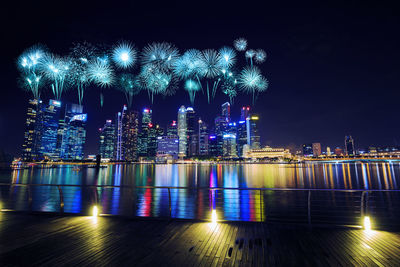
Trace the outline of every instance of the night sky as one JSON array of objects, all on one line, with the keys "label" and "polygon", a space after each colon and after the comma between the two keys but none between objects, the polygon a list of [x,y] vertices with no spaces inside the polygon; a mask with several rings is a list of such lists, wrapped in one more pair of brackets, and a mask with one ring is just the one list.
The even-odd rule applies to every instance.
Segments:
[{"label": "night sky", "polygon": [[[253,110],[260,115],[260,132],[262,145],[293,147],[310,142],[321,142],[324,151],[327,146],[343,146],[344,136],[349,133],[353,136],[357,148],[373,145],[380,146],[400,144],[400,109],[400,36],[399,9],[393,6],[369,6],[363,2],[362,7],[350,1],[343,7],[304,6],[300,7],[280,7],[247,1],[227,4],[208,4],[198,1],[192,5],[166,3],[162,5],[147,0],[148,5],[133,3],[129,4],[118,1],[97,1],[91,5],[72,1],[62,4],[56,0],[48,4],[29,1],[30,3],[14,3],[12,7],[2,7],[2,40],[0,118],[0,149],[16,156],[20,154],[23,139],[26,110],[30,94],[17,87],[16,59],[23,50],[37,43],[46,44],[54,53],[67,54],[73,42],[107,43],[111,45],[120,40],[130,40],[140,48],[154,41],[165,41],[173,43],[182,51],[191,48],[219,48],[225,45],[232,45],[233,40],[239,37],[247,38],[250,48],[263,48],[268,54],[268,60],[261,65],[261,70],[270,82],[269,90],[259,97]],[[91,87],[85,92],[84,109],[88,113],[86,154],[97,153],[98,131],[106,119],[112,119],[125,102],[124,94],[112,89],[105,90],[105,104],[101,110],[99,103],[99,89]],[[183,104],[188,106],[190,102],[186,92],[182,90],[172,97],[156,97],[153,106],[144,92],[134,99],[134,108],[140,110],[150,106],[153,110],[153,120],[165,127],[168,121],[176,119],[178,108]],[[209,106],[206,102],[206,96],[197,95],[194,110],[209,123],[220,111],[220,105],[228,100],[221,92]],[[251,104],[251,95],[242,95],[236,98],[232,111],[232,117],[238,118],[241,105]],[[75,88],[63,96],[65,101],[78,102]],[[44,95],[45,100],[52,96],[48,90]]]}]

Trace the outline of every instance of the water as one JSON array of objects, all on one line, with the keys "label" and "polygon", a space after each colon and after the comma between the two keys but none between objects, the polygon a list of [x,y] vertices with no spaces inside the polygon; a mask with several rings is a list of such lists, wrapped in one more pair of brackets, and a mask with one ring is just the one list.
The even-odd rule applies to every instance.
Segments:
[{"label": "water", "polygon": [[[280,214],[285,210],[290,216],[306,218],[303,205],[307,205],[307,192],[275,192],[255,190],[215,190],[203,189],[210,187],[239,188],[287,188],[310,189],[399,189],[400,180],[400,163],[396,161],[390,162],[344,163],[278,164],[196,164],[158,165],[148,164],[108,165],[108,168],[98,169],[81,166],[79,170],[73,165],[62,165],[49,169],[33,168],[0,173],[0,183],[78,185],[73,187],[61,187],[65,204],[63,212],[88,214],[94,202],[101,206],[101,213],[117,215],[155,217],[169,217],[193,219],[208,219],[212,209],[217,209],[219,218],[229,220],[262,221],[274,214]],[[32,195],[32,209],[38,211],[60,211],[60,204],[58,187],[42,186],[34,186],[31,191]],[[10,208],[20,210],[29,209],[29,196],[27,187],[16,187],[12,189],[2,186],[0,197]],[[351,207],[351,212],[359,210],[361,193],[346,194],[345,201],[346,205],[342,207],[335,202],[337,209]],[[343,197],[342,193],[318,193],[313,193],[312,203],[322,200],[331,205],[333,200]],[[166,189],[140,188],[95,188],[90,185],[141,186],[159,186],[188,187],[188,189]],[[301,215],[289,214],[294,211]]]}]

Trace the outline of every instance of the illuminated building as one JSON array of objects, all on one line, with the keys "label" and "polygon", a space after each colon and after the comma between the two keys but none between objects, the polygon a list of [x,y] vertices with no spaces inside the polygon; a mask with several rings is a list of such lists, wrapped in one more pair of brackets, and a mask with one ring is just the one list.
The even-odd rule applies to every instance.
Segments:
[{"label": "illuminated building", "polygon": [[243,121],[244,121],[249,117],[250,113],[250,107],[246,106],[248,107],[242,107],[241,112],[240,120]]},{"label": "illuminated building", "polygon": [[157,139],[157,157],[166,157],[170,156],[174,159],[178,159],[179,149],[179,141],[177,137],[178,136],[169,135],[171,136],[159,136]]},{"label": "illuminated building", "polygon": [[39,120],[37,121],[38,125],[38,131],[40,131],[40,138],[38,135],[38,142],[40,145],[38,158],[44,159],[57,160],[59,159],[59,154],[57,150],[57,135],[59,126],[59,122],[61,113],[61,102],[56,100],[50,100],[48,105],[42,108]]},{"label": "illuminated building", "polygon": [[224,117],[228,123],[230,120],[230,106],[229,102],[227,102],[221,105],[222,113],[222,117]]},{"label": "illuminated building", "polygon": [[343,150],[340,148],[339,147],[335,148],[335,152],[334,150],[335,154],[335,155],[339,156],[343,156]]},{"label": "illuminated building", "polygon": [[102,159],[112,159],[113,157],[115,144],[116,136],[116,128],[114,124],[113,125],[112,120],[106,120],[106,122],[102,129],[101,127],[99,130],[99,153]]},{"label": "illuminated building", "polygon": [[322,153],[321,144],[319,143],[312,143],[312,152],[314,153],[312,153],[314,157],[319,157]]},{"label": "illuminated building", "polygon": [[237,123],[237,152],[238,156],[243,157],[243,146],[247,144],[247,134],[246,121],[244,120],[242,120]]},{"label": "illuminated building", "polygon": [[258,126],[259,116],[254,114],[253,114],[246,119],[247,139],[247,144],[249,144],[250,148],[253,149],[259,149],[260,147],[260,137],[258,131]]},{"label": "illuminated building", "polygon": [[312,157],[313,155],[313,145],[311,144],[303,144],[302,148],[302,152],[304,157]]},{"label": "illuminated building", "polygon": [[139,143],[138,145],[139,155],[144,157],[148,156],[149,135],[149,126],[152,125],[152,110],[147,108],[145,108],[142,113],[141,130],[139,134]]},{"label": "illuminated building", "polygon": [[331,156],[331,151],[330,147],[327,147],[326,151],[326,155],[329,156]]},{"label": "illuminated building", "polygon": [[208,142],[208,155],[211,156],[215,157],[219,156],[218,151],[218,147],[217,136],[215,135],[209,135]]},{"label": "illuminated building", "polygon": [[122,137],[123,135],[123,117],[127,109],[127,108],[124,104],[122,111],[117,113],[116,118],[116,136],[115,143],[114,156],[113,156],[115,160],[119,161],[124,160],[123,141]]},{"label": "illuminated building", "polygon": [[157,152],[157,138],[164,135],[164,129],[157,124],[155,126],[153,123],[149,123],[148,126],[148,137],[147,153],[146,157],[155,157]]},{"label": "illuminated building", "polygon": [[228,158],[233,158],[237,157],[236,148],[236,134],[232,133],[225,133],[223,136],[223,157]]},{"label": "illuminated building", "polygon": [[83,150],[86,138],[86,133],[85,126],[87,119],[87,114],[83,114],[83,106],[75,104],[67,104],[65,108],[65,114],[64,119],[60,122],[58,132],[58,143],[62,143],[59,149],[59,154],[61,159],[66,160],[82,160],[84,156],[84,150]]},{"label": "illuminated building", "polygon": [[197,121],[195,117],[195,112],[193,108],[189,106],[186,110],[186,118],[187,124],[186,122],[187,132],[186,130],[187,138],[187,155],[191,157],[197,155],[198,155],[198,133],[197,129],[198,129]]},{"label": "illuminated building", "polygon": [[207,125],[205,122],[200,119],[199,118],[198,125],[198,132],[199,140],[198,145],[199,155],[208,155],[208,145],[209,135]]},{"label": "illuminated building", "polygon": [[345,155],[348,156],[354,156],[355,154],[354,144],[354,140],[353,140],[352,136],[345,136]]},{"label": "illuminated building", "polygon": [[292,156],[289,150],[288,149],[280,148],[272,148],[268,146],[265,147],[260,149],[251,149],[246,152],[244,156],[246,158],[259,159],[278,158],[291,158]]},{"label": "illuminated building", "polygon": [[26,124],[24,136],[24,141],[22,149],[22,159],[25,161],[29,161],[36,160],[38,156],[37,153],[37,144],[36,146],[37,139],[37,135],[36,122],[39,118],[38,114],[40,113],[42,100],[29,100],[29,104],[28,106]]},{"label": "illuminated building", "polygon": [[172,121],[167,127],[167,136],[178,136],[177,122],[176,121]]},{"label": "illuminated building", "polygon": [[186,113],[186,109],[184,106],[180,106],[182,107],[178,110],[178,129],[179,149],[179,156],[182,157],[186,156],[187,150],[187,126]]},{"label": "illuminated building", "polygon": [[137,111],[127,111],[123,113],[122,122],[122,137],[123,155],[123,159],[127,161],[133,161],[137,160],[138,154],[137,155],[138,145],[138,128],[139,124],[138,113]]}]

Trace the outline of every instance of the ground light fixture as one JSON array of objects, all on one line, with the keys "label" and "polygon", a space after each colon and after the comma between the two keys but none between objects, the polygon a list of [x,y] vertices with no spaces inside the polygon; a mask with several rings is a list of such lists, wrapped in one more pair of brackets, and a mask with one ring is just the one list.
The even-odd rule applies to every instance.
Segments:
[{"label": "ground light fixture", "polygon": [[371,231],[372,227],[371,229],[371,221],[369,216],[365,216],[363,222],[364,229],[367,231]]}]

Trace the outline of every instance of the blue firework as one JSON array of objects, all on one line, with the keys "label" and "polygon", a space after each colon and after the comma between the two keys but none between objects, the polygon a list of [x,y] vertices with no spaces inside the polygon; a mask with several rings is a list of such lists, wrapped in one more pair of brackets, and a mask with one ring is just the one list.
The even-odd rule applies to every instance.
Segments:
[{"label": "blue firework", "polygon": [[88,70],[89,79],[102,88],[111,86],[114,82],[115,78],[114,70],[106,60],[97,59],[89,63]]},{"label": "blue firework", "polygon": [[136,62],[137,56],[137,52],[133,45],[127,42],[121,42],[113,49],[112,53],[112,57],[113,61],[117,67],[125,69],[128,68],[132,67]]},{"label": "blue firework", "polygon": [[266,52],[265,51],[261,49],[257,49],[255,52],[255,56],[254,56],[256,63],[262,63],[266,60],[267,56]]},{"label": "blue firework", "polygon": [[164,42],[162,43],[153,43],[146,46],[141,53],[142,65],[151,65],[161,71],[171,71],[174,65],[174,62],[178,59],[179,55],[179,51],[176,47],[169,43]]},{"label": "blue firework", "polygon": [[234,64],[236,60],[236,54],[234,50],[232,48],[228,47],[224,47],[220,49],[219,52],[221,59],[220,63],[221,65],[224,69],[228,69],[232,67]]},{"label": "blue firework", "polygon": [[247,40],[243,38],[239,38],[234,41],[234,46],[237,51],[245,51],[247,47]]},{"label": "blue firework", "polygon": [[201,52],[195,49],[191,49],[187,51],[181,56],[174,61],[173,68],[173,73],[180,79],[184,79],[198,75],[201,65]]}]

